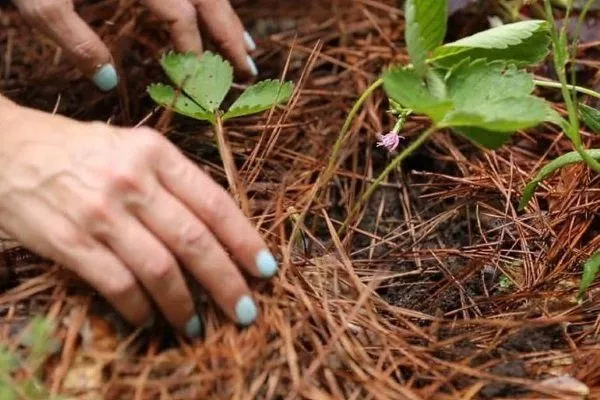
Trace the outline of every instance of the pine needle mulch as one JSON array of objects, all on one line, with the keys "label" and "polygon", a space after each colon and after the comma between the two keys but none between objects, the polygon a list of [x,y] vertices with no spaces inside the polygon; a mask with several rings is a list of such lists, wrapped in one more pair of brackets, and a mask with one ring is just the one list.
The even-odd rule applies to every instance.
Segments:
[{"label": "pine needle mulch", "polygon": [[[337,233],[354,203],[391,158],[376,143],[376,134],[392,128],[384,95],[379,91],[364,106],[352,126],[333,177],[312,197],[315,182],[327,164],[329,152],[354,101],[389,62],[407,62],[403,39],[404,20],[394,1],[241,1],[238,10],[260,47],[255,56],[263,77],[279,77],[283,72],[298,85],[295,96],[286,107],[232,123],[226,130],[250,203],[254,221],[282,261],[281,273],[269,283],[251,281],[262,312],[256,325],[239,330],[206,299],[202,299],[206,336],[192,343],[174,335],[167,325],[139,331],[126,326],[94,292],[60,268],[17,248],[5,251],[2,272],[4,291],[0,296],[0,342],[14,346],[21,332],[36,314],[54,319],[59,348],[44,366],[44,381],[53,392],[84,399],[386,399],[581,398],[581,394],[561,391],[547,379],[568,375],[589,389],[591,397],[600,395],[600,304],[597,283],[581,304],[576,301],[582,262],[600,247],[598,216],[600,201],[599,178],[582,165],[565,168],[546,181],[525,213],[515,210],[525,182],[547,161],[572,149],[567,139],[549,125],[516,134],[510,144],[492,153],[446,132],[439,132],[386,181],[341,237]],[[100,0],[77,5],[80,14],[96,28],[112,51],[125,79],[117,93],[99,93],[68,64],[53,44],[22,23],[13,9],[5,6],[0,14],[0,90],[22,104],[80,119],[98,119],[121,125],[147,124],[161,130],[217,180],[226,183],[212,132],[204,125],[156,109],[144,91],[147,83],[166,81],[156,61],[169,45],[168,30],[134,1]],[[595,87],[598,75],[593,45],[579,53],[587,87]],[[412,117],[405,127],[406,144],[428,125],[427,119]],[[297,236],[291,238],[293,229],[309,200],[310,207]],[[587,146],[600,145],[600,139],[585,131]],[[558,91],[547,89],[542,92],[548,99],[560,100]],[[533,72],[551,78],[548,64]]]}]

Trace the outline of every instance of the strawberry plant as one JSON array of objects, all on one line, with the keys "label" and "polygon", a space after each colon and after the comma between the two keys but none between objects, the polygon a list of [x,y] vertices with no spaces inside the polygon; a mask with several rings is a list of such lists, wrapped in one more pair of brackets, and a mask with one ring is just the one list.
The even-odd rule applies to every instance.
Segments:
[{"label": "strawberry plant", "polygon": [[[578,111],[570,90],[600,97],[599,93],[567,83],[565,68],[568,58],[566,25],[559,34],[555,31],[549,0],[545,0],[547,20],[526,20],[499,26],[450,43],[443,44],[447,20],[447,0],[406,0],[404,6],[406,23],[405,38],[410,64],[388,66],[382,73],[381,77],[370,86],[357,101],[348,116],[332,152],[329,165],[322,177],[328,177],[335,166],[335,161],[345,140],[352,120],[366,99],[382,86],[391,104],[393,114],[403,116],[408,112],[428,116],[432,124],[396,156],[368,188],[351,211],[340,231],[344,229],[389,173],[395,169],[413,152],[439,130],[446,129],[488,149],[495,149],[505,144],[515,132],[535,127],[543,123],[555,124],[562,129],[573,144],[575,151],[559,158],[543,168],[538,177],[526,187],[521,204],[522,209],[532,196],[538,183],[557,168],[572,163],[584,161],[596,171],[600,171],[598,150],[585,150],[580,135],[580,117],[593,129],[600,129],[600,112],[590,107],[583,107]],[[560,82],[536,80],[524,69],[545,59],[550,52],[551,43]],[[568,121],[559,115],[545,99],[533,95],[535,85],[561,89],[568,109]],[[394,151],[399,143],[394,138],[400,131],[398,123],[387,135],[378,135],[380,145]],[[583,287],[590,282],[591,273],[600,268],[600,257],[597,256],[587,263]],[[585,8],[580,20],[585,16]]]},{"label": "strawberry plant", "polygon": [[227,144],[223,123],[233,118],[260,113],[288,100],[293,93],[293,84],[289,82],[282,82],[275,80],[265,80],[249,86],[225,111],[220,108],[230,90],[233,83],[233,69],[230,63],[217,54],[206,52],[200,57],[190,53],[182,53],[170,52],[162,57],[160,65],[175,87],[160,83],[155,83],[148,86],[147,90],[150,96],[157,104],[177,113],[197,120],[209,122],[215,128],[217,144],[225,169],[230,188],[246,213],[247,200],[244,193],[236,191],[238,180],[237,171]]}]

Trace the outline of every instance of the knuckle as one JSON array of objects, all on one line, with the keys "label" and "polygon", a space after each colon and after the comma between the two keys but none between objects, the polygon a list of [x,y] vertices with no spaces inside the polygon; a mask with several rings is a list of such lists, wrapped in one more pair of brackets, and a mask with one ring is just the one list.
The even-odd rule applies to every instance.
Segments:
[{"label": "knuckle", "polygon": [[173,23],[178,23],[186,26],[190,26],[196,28],[197,22],[196,10],[192,4],[187,2],[184,2],[180,4],[175,12],[177,18]]},{"label": "knuckle", "polygon": [[146,269],[148,274],[150,278],[153,282],[161,283],[165,281],[169,281],[173,278],[176,273],[177,269],[177,265],[172,257],[165,255],[161,256],[155,257],[147,261]]},{"label": "knuckle", "polygon": [[138,176],[133,167],[124,165],[116,169],[112,169],[108,176],[107,183],[109,192],[113,193],[116,192],[120,193],[127,192],[141,192],[141,184]]},{"label": "knuckle", "polygon": [[106,222],[110,221],[112,216],[112,211],[108,199],[100,196],[96,198],[85,203],[83,210],[83,217],[85,221],[88,221],[88,223],[95,222]]},{"label": "knuckle", "polygon": [[81,41],[76,44],[70,51],[77,57],[83,59],[89,60],[93,60],[96,55],[101,53],[102,49],[99,47],[99,43],[95,40],[89,38]]},{"label": "knuckle", "polygon": [[132,275],[128,274],[129,275],[121,276],[117,279],[114,279],[108,282],[106,289],[107,295],[112,298],[121,299],[125,298],[135,291],[136,287],[136,281]]},{"label": "knuckle", "polygon": [[52,237],[52,239],[56,245],[52,246],[61,249],[66,249],[67,252],[71,251],[75,248],[81,247],[84,243],[84,235],[77,230],[72,227],[65,225],[55,227]]},{"label": "knuckle", "polygon": [[187,223],[181,228],[178,239],[178,248],[185,252],[204,253],[209,250],[212,243],[212,235],[206,226],[196,223]]},{"label": "knuckle", "polygon": [[131,136],[135,141],[135,147],[139,149],[144,156],[151,156],[155,155],[161,151],[165,145],[165,140],[162,135],[153,129],[146,127],[141,127],[133,130],[136,134]]},{"label": "knuckle", "polygon": [[205,196],[204,201],[205,213],[206,217],[216,221],[224,220],[226,217],[226,211],[231,201],[230,197],[225,190],[220,187],[217,187],[213,189]]}]

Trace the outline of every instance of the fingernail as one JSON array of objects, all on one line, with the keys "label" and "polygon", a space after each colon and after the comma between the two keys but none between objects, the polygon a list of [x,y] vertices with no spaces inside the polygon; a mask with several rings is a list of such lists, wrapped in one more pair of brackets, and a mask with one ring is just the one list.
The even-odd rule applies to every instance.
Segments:
[{"label": "fingernail", "polygon": [[256,45],[250,34],[246,31],[245,31],[243,35],[245,43],[249,51],[253,51],[256,49]]},{"label": "fingernail", "polygon": [[185,327],[185,332],[189,339],[190,338],[195,338],[201,335],[202,325],[200,319],[197,315],[195,315],[188,321]]},{"label": "fingernail", "polygon": [[258,313],[256,306],[253,300],[248,296],[241,297],[236,306],[236,312],[237,318],[239,323],[243,325],[249,325],[255,321]]},{"label": "fingernail", "polygon": [[269,250],[261,250],[257,255],[256,259],[257,267],[261,275],[266,278],[272,277],[277,272],[278,268],[278,264],[276,260]]},{"label": "fingernail", "polygon": [[250,69],[253,76],[257,76],[258,74],[258,70],[252,58],[248,55],[247,58],[247,63]]},{"label": "fingernail", "polygon": [[116,71],[114,67],[110,64],[105,64],[96,72],[92,78],[93,82],[99,89],[103,91],[107,91],[111,90],[116,87],[118,83],[118,79]]}]

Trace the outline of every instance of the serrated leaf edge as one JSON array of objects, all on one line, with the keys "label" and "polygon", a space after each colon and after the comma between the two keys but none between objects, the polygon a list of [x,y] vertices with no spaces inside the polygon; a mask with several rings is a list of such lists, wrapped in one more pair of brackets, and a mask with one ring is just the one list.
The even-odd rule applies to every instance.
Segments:
[{"label": "serrated leaf edge", "polygon": [[[261,85],[265,85],[270,84],[274,82],[278,83],[280,88],[275,102],[265,103],[260,103],[253,106],[236,106],[235,104],[239,99],[242,95],[232,104],[222,118],[224,120],[236,117],[232,117],[233,111],[241,111],[246,110],[257,109],[257,111],[249,114],[241,114],[244,115],[249,115],[261,112],[267,110],[263,107],[272,107],[282,103],[283,101],[287,101],[291,96],[293,94],[294,86],[292,81],[285,81],[283,82],[277,79],[267,79],[257,83],[251,86],[259,87],[257,86]],[[290,86],[291,91],[290,95],[283,98],[279,98],[279,93],[281,93],[281,89],[286,86]],[[251,87],[249,87],[245,90],[247,90]]]},{"label": "serrated leaf edge", "polygon": [[152,83],[147,86],[146,91],[153,101],[161,107],[165,108],[169,110],[177,113],[197,120],[201,120],[208,121],[214,124],[215,120],[214,115],[210,112],[206,110],[198,104],[193,99],[182,92],[180,92],[180,96],[185,98],[204,111],[206,114],[205,116],[195,115],[190,113],[184,112],[180,109],[176,108],[174,104],[169,104],[168,106],[156,100],[150,91],[153,87],[157,87],[168,88],[175,92],[178,89],[170,85],[162,83]]}]

